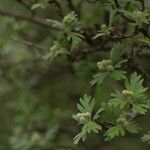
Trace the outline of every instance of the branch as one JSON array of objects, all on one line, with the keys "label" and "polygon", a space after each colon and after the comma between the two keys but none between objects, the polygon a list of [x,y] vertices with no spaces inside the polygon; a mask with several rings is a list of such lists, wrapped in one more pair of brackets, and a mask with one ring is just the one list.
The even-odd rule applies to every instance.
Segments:
[{"label": "branch", "polygon": [[150,80],[150,75],[145,69],[144,70],[142,66],[138,64],[134,64],[134,68],[135,68],[140,72],[148,79]]},{"label": "branch", "polygon": [[47,49],[39,46],[39,45],[36,44],[32,42],[24,40],[16,39],[17,38],[12,38],[12,40],[16,41],[25,45],[31,47],[44,51],[47,51]]},{"label": "branch", "polygon": [[36,16],[35,17],[31,16],[24,15],[20,14],[12,13],[14,12],[10,12],[7,10],[3,10],[5,9],[0,8],[0,14],[3,15],[15,18],[15,19],[28,21],[39,25],[44,27],[48,27],[49,28],[50,27],[48,23],[47,24],[46,19]]}]

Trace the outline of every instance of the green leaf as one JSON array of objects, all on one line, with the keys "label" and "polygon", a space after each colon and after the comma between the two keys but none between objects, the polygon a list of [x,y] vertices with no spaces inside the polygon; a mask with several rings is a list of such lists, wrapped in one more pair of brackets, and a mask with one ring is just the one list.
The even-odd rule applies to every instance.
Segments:
[{"label": "green leaf", "polygon": [[114,98],[110,100],[108,104],[111,108],[112,106],[116,108],[116,107],[120,107],[118,108],[123,109],[127,104],[127,102],[123,100],[115,98]]},{"label": "green leaf", "polygon": [[130,77],[130,78],[129,82],[127,79],[125,82],[125,86],[127,90],[133,91],[136,97],[139,98],[143,97],[145,94],[145,90],[146,92],[147,88],[144,88],[142,84],[143,84],[143,79],[141,79],[141,75],[139,75],[135,72],[136,73],[132,73]]},{"label": "green leaf", "polygon": [[107,104],[106,104],[102,107],[104,107],[104,111],[102,111],[101,118],[108,121],[112,123],[115,123],[116,121],[117,116],[118,118],[118,114],[119,112],[117,111],[119,110],[113,107],[111,107]]},{"label": "green leaf", "polygon": [[115,97],[109,101],[108,105],[111,106],[116,107],[114,108],[119,107],[121,109],[125,107],[127,104],[127,102],[124,98],[122,94],[121,92],[120,94],[120,92],[116,90],[115,93],[110,94],[112,95],[110,96]]},{"label": "green leaf", "polygon": [[110,53],[110,58],[113,63],[113,65],[114,65],[120,61],[121,61],[122,58],[121,57],[125,52],[124,46],[122,44],[118,43],[114,45]]},{"label": "green leaf", "polygon": [[83,36],[77,33],[73,32],[68,32],[67,39],[69,41],[71,41],[71,49],[73,49],[83,40],[80,38],[85,38]]},{"label": "green leaf", "polygon": [[125,135],[125,131],[122,127],[118,125],[119,126],[114,126],[108,129],[105,135],[107,137],[104,139],[108,140],[113,139],[115,137],[120,136],[124,136]]},{"label": "green leaf", "polygon": [[108,73],[109,72],[104,72],[102,73],[97,73],[96,76],[95,74],[93,78],[95,78],[90,82],[91,84],[92,85],[93,85],[97,83],[100,84],[102,84],[106,77],[107,77]]},{"label": "green leaf", "polygon": [[111,28],[115,17],[118,11],[118,9],[117,11],[116,9],[112,11],[109,19],[109,28]]},{"label": "green leaf", "polygon": [[99,33],[97,34],[92,38],[95,39],[96,39],[102,36],[108,35],[105,33]]},{"label": "green leaf", "polygon": [[102,127],[96,123],[91,121],[89,122],[88,123],[84,125],[82,130],[85,132],[90,133],[88,134],[92,133],[90,132],[99,133],[100,130],[102,130]]},{"label": "green leaf", "polygon": [[50,23],[48,24],[55,28],[60,29],[64,30],[62,29],[64,29],[64,25],[56,20],[48,19],[47,18],[47,22]]},{"label": "green leaf", "polygon": [[138,133],[140,128],[139,129],[138,125],[132,122],[128,123],[125,127],[128,132],[133,133]]},{"label": "green leaf", "polygon": [[32,10],[39,8],[43,8],[41,9],[45,8],[45,7],[44,3],[36,3],[38,4],[33,4],[31,8],[31,10]]},{"label": "green leaf", "polygon": [[82,127],[82,131],[74,137],[73,141],[74,140],[73,144],[74,142],[74,144],[78,144],[78,143],[82,138],[83,143],[86,139],[87,138],[87,134],[91,134],[91,132],[98,133],[99,133],[100,130],[102,130],[102,127],[96,123],[91,121],[87,123]]},{"label": "green leaf", "polygon": [[80,98],[80,104],[77,104],[77,107],[79,111],[83,113],[84,112],[88,112],[92,113],[93,108],[95,104],[95,102],[92,98],[91,100],[91,96],[88,97],[87,95],[84,95],[83,98]]},{"label": "green leaf", "polygon": [[87,137],[86,138],[86,134],[81,131],[80,133],[75,136],[73,140],[73,144],[78,144],[81,139],[82,139],[83,143],[85,141]]},{"label": "green leaf", "polygon": [[103,110],[104,112],[104,108],[100,108],[95,114],[93,117],[93,120],[95,120],[99,118],[99,115]]},{"label": "green leaf", "polygon": [[126,72],[121,70],[113,70],[113,72],[112,70],[110,74],[112,77],[113,78],[116,80],[121,80],[126,78],[126,75],[125,77]]},{"label": "green leaf", "polygon": [[150,39],[149,38],[143,37],[143,38],[138,40],[141,42],[145,45],[150,46]]},{"label": "green leaf", "polygon": [[126,59],[122,60],[115,64],[114,68],[120,68],[122,64],[128,61],[129,60]]},{"label": "green leaf", "polygon": [[148,108],[149,110],[150,106],[149,105],[143,104],[133,103],[132,106],[132,111],[136,113],[139,113],[145,115],[147,111]]},{"label": "green leaf", "polygon": [[53,59],[59,55],[69,54],[68,53],[67,51],[66,53],[66,50],[62,48],[61,48],[56,51],[50,51],[42,57],[43,60],[51,62]]}]

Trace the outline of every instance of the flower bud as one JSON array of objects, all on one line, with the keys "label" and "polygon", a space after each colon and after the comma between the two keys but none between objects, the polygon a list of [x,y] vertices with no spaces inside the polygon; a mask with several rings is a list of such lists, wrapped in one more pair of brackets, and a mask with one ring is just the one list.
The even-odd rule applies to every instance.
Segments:
[{"label": "flower bud", "polygon": [[90,121],[91,119],[91,113],[89,112],[85,112],[87,113],[78,113],[75,115],[73,115],[73,118],[79,122],[80,124],[84,124]]},{"label": "flower bud", "polygon": [[110,33],[109,28],[104,24],[102,24],[101,27],[101,32],[105,33],[109,35]]},{"label": "flower bud", "polygon": [[64,17],[63,22],[63,24],[67,27],[74,27],[78,20],[77,17],[77,15],[73,12]]},{"label": "flower bud", "polygon": [[127,99],[132,100],[130,99],[134,98],[134,92],[132,91],[127,90],[123,90],[122,93],[122,95],[126,97]]},{"label": "flower bud", "polygon": [[79,119],[79,122],[82,124],[84,124],[86,120],[85,119],[82,115]]},{"label": "flower bud", "polygon": [[108,65],[107,68],[108,71],[110,71],[114,70],[114,67],[112,65]]},{"label": "flower bud", "polygon": [[101,70],[106,71],[110,71],[114,70],[114,68],[110,59],[106,60],[105,59],[103,60],[102,61],[97,63],[98,69]]},{"label": "flower bud", "polygon": [[122,115],[121,114],[119,118],[117,118],[116,123],[126,125],[128,123],[126,118],[124,118],[126,117]]}]

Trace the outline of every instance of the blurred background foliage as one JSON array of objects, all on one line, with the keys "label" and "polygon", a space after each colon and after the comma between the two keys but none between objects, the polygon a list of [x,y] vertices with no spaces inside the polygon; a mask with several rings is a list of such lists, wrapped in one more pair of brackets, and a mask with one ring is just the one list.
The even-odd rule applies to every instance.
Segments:
[{"label": "blurred background foliage", "polygon": [[[42,57],[49,49],[54,39],[56,40],[57,30],[53,30],[47,26],[38,23],[28,18],[35,16],[35,15],[42,18],[49,18],[57,20],[62,20],[60,11],[57,5],[44,3],[47,1],[25,0],[0,0],[0,107],[0,150],[9,150],[13,149],[18,150],[70,150],[74,149],[81,150],[132,150],[149,150],[150,146],[147,144],[139,142],[139,140],[143,134],[148,130],[150,120],[148,115],[138,120],[143,128],[140,135],[128,135],[124,137],[116,139],[111,142],[104,142],[102,135],[90,136],[87,141],[76,146],[72,145],[72,139],[78,131],[74,121],[70,116],[76,111],[75,107],[79,97],[86,93],[90,94],[96,97],[96,101],[99,103],[108,99],[110,92],[112,92],[114,88],[120,88],[121,84],[117,84],[112,81],[108,81],[102,86],[96,87],[94,92],[89,83],[96,69],[96,62],[101,57],[103,58],[108,57],[107,52],[94,54],[87,56],[84,59],[72,62],[68,59],[64,61],[63,59],[56,59],[51,63],[47,63],[43,61]],[[100,24],[105,23],[104,6],[105,0],[102,0],[96,3],[90,3],[85,0],[73,0],[73,5],[80,9],[80,16],[81,20],[86,27],[90,27],[96,24],[100,26]],[[149,57],[144,55],[136,59],[144,67],[146,71],[150,73],[149,64],[150,64]],[[71,11],[66,0],[58,0],[58,2],[64,15]],[[39,2],[43,4],[44,9],[40,7],[36,9],[31,10],[32,5]],[[16,13],[29,19],[24,19],[15,17]],[[145,85],[149,86],[149,82],[146,78]],[[149,7],[149,0],[145,1],[147,7]],[[122,29],[122,23],[117,26]]]}]

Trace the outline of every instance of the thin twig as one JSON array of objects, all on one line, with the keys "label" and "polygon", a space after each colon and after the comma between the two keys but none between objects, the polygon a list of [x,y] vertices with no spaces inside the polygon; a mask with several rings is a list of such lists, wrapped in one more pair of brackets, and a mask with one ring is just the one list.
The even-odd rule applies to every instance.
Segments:
[{"label": "thin twig", "polygon": [[32,42],[24,40],[17,39],[15,38],[10,38],[13,40],[17,42],[21,43],[30,47],[32,47],[38,49],[42,51],[45,51],[46,53],[47,49],[40,46]]},{"label": "thin twig", "polygon": [[50,28],[49,24],[47,23],[46,19],[36,16],[35,17],[33,16],[26,16],[28,15],[18,14],[13,12],[7,11],[9,10],[5,10],[1,8],[0,8],[0,14],[3,15],[7,16],[12,17],[19,20],[25,20],[30,22],[35,23],[41,26],[48,27]]},{"label": "thin twig", "polygon": [[3,15],[15,18],[15,19],[28,21],[39,25],[41,26],[50,28],[51,27],[52,28],[48,23],[46,20],[46,19],[36,16],[29,16],[21,14],[13,13],[15,12],[10,12],[7,10],[3,10],[5,9],[0,8],[0,15]]}]

